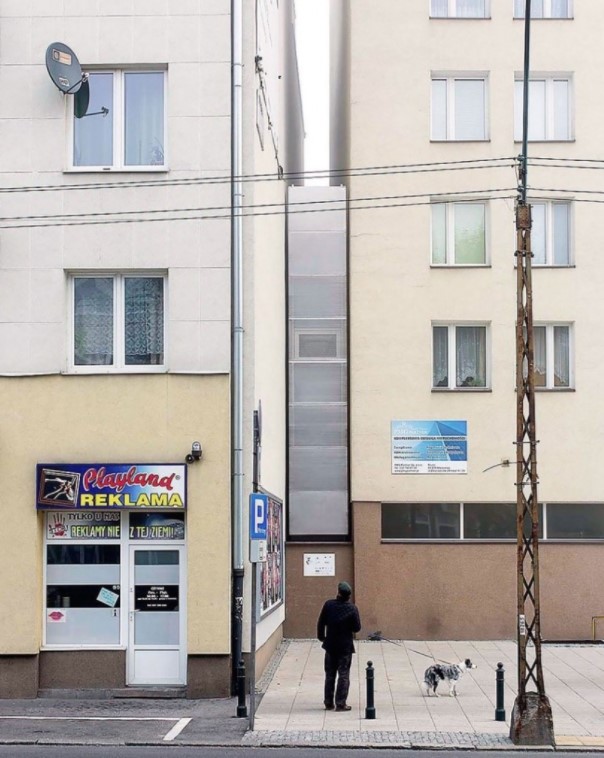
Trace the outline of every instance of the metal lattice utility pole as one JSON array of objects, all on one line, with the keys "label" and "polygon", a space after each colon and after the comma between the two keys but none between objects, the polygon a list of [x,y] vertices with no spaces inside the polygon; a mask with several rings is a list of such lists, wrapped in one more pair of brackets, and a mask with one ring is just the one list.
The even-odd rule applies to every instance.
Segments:
[{"label": "metal lattice utility pole", "polygon": [[511,718],[510,737],[516,745],[554,745],[554,737],[551,707],[545,692],[541,656],[541,648],[538,547],[539,543],[538,478],[537,473],[534,374],[534,345],[531,264],[531,207],[527,203],[527,159],[530,30],[531,0],[525,0],[525,39],[523,107],[523,147],[519,162],[519,192],[516,209],[517,310],[516,333],[516,402],[517,407],[516,470],[517,506],[517,625],[518,657],[518,691]]}]

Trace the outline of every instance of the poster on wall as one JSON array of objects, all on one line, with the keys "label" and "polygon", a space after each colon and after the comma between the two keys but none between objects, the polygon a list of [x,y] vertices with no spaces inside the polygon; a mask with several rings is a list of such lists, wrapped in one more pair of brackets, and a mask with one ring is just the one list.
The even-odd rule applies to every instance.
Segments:
[{"label": "poster on wall", "polygon": [[466,474],[468,459],[467,420],[393,420],[391,424],[391,458],[392,474]]},{"label": "poster on wall", "polygon": [[304,553],[304,561],[303,576],[335,576],[335,554],[331,553],[330,554]]},{"label": "poster on wall", "polygon": [[283,574],[284,556],[284,536],[283,503],[269,494],[268,501],[267,524],[267,561],[257,564],[259,595],[259,605],[260,617],[263,617],[271,612],[283,602],[284,590]]},{"label": "poster on wall", "polygon": [[186,507],[186,464],[92,464],[37,464],[36,508],[40,510],[91,511],[110,510],[114,511],[156,509],[183,511]]},{"label": "poster on wall", "polygon": [[120,514],[111,512],[65,512],[57,511],[46,513],[46,532],[47,540],[93,540],[120,539],[121,531]]}]

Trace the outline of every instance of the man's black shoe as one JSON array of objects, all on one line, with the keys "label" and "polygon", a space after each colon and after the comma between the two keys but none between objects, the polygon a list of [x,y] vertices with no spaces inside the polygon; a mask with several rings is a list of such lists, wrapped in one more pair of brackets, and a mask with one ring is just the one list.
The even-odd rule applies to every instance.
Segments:
[{"label": "man's black shoe", "polygon": [[338,705],[335,707],[335,711],[338,712],[349,711],[352,709],[350,705]]},{"label": "man's black shoe", "polygon": [[325,703],[325,709],[328,710],[334,710],[335,707],[334,704],[331,704]]}]

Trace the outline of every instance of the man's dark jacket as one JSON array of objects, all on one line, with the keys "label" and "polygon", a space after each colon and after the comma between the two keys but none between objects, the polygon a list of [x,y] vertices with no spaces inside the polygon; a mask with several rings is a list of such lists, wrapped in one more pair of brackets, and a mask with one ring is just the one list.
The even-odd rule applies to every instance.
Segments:
[{"label": "man's dark jacket", "polygon": [[358,609],[350,600],[339,597],[326,601],[321,611],[317,625],[317,637],[323,643],[322,647],[329,653],[333,655],[344,655],[354,653],[353,634],[360,631],[361,625]]}]

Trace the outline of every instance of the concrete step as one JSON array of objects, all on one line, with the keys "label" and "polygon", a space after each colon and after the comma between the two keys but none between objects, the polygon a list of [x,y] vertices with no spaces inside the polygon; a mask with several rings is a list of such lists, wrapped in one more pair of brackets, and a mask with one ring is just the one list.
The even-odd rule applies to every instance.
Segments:
[{"label": "concrete step", "polygon": [[38,690],[38,697],[67,700],[76,699],[104,700],[111,699],[167,699],[186,698],[186,687],[144,687],[129,687],[113,689],[55,689],[51,688]]}]

